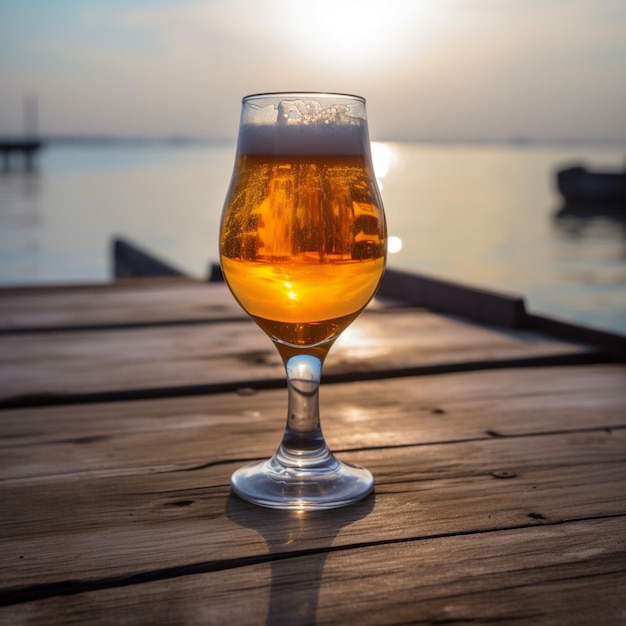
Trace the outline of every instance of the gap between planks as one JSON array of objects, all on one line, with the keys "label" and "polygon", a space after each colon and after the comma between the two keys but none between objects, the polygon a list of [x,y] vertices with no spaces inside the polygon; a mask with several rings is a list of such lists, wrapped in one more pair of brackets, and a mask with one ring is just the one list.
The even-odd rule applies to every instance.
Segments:
[{"label": "gap between planks", "polygon": [[[68,393],[64,394],[52,392],[44,393],[21,394],[0,399],[0,410],[78,404],[100,403],[171,398],[201,395],[211,395],[232,392],[270,390],[286,388],[286,378],[267,378],[203,384],[134,388],[105,391]],[[526,368],[595,365],[605,364],[614,362],[610,355],[603,350],[538,356],[446,363],[398,368],[375,369],[367,371],[352,371],[339,373],[323,374],[321,381],[322,385],[424,376],[441,375],[477,371]]]}]

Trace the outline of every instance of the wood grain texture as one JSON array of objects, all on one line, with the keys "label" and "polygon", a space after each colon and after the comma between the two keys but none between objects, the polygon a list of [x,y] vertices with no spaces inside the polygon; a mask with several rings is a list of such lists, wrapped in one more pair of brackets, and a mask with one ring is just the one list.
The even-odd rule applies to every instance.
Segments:
[{"label": "wood grain texture", "polygon": [[291,626],[295,624],[466,624],[580,625],[601,624],[608,626],[623,624],[626,608],[624,561],[626,557],[626,544],[606,538],[622,534],[623,518],[481,533],[336,550],[331,545],[326,552],[255,564],[243,564],[233,568],[51,598],[0,609],[0,618],[15,619],[13,623],[50,624],[62,617],[64,623],[202,624],[271,624]]},{"label": "wood grain texture", "polygon": [[[172,415],[154,414],[155,401],[141,417],[141,403],[134,403],[129,437],[106,436],[106,414],[83,414],[83,419],[95,422],[90,440],[82,429],[75,440],[45,442],[49,436],[20,441],[20,421],[13,421],[14,440],[5,431],[3,457],[8,459],[0,487],[0,496],[5,506],[2,520],[4,561],[0,574],[0,584],[12,599],[20,596],[19,588],[42,584],[59,591],[65,582],[99,579],[104,587],[126,576],[166,577],[189,568],[225,568],[232,559],[267,559],[270,553],[328,549],[330,536],[334,547],[389,542],[555,524],[577,520],[626,515],[626,427],[623,411],[607,408],[624,396],[615,388],[603,400],[583,401],[588,391],[573,391],[592,372],[580,372],[574,380],[567,380],[575,368],[562,368],[548,385],[546,369],[528,382],[506,385],[506,379],[519,381],[512,371],[487,372],[418,379],[426,388],[412,396],[423,408],[411,417],[411,403],[402,419],[392,407],[398,387],[390,387],[369,421],[352,400],[366,384],[333,385],[327,390],[345,415],[329,428],[329,440],[347,444],[361,431],[359,450],[346,445],[340,457],[370,467],[377,479],[376,494],[361,504],[336,512],[299,518],[253,507],[229,495],[228,477],[244,460],[270,454],[277,444],[282,423],[268,424],[264,416],[249,413],[253,397],[239,397],[244,422],[218,414],[205,422],[180,400],[171,402]],[[432,400],[440,400],[447,387],[457,391],[447,402],[445,414],[432,412]],[[45,410],[23,412],[22,429],[31,418],[41,425]],[[623,366],[605,366],[616,387],[624,373]],[[305,518],[306,538],[293,542],[289,538]],[[107,407],[122,420],[127,405]],[[386,425],[387,435],[372,428],[372,419]],[[482,397],[486,387],[499,390],[490,398]],[[278,392],[265,393],[278,405]],[[64,421],[59,414],[50,416],[51,423]],[[553,410],[541,412],[536,408],[552,404]],[[11,474],[22,462],[22,476]],[[177,414],[182,418],[178,429],[173,426]],[[573,414],[571,424],[562,417]],[[593,413],[595,422],[583,420]],[[380,387],[372,395],[384,395]]]},{"label": "wood grain texture", "polygon": [[[342,337],[329,355],[321,398],[322,422],[329,445],[342,459],[369,467],[376,477],[376,491],[357,505],[327,512],[289,513],[253,507],[230,494],[229,476],[240,464],[273,454],[285,423],[286,397],[282,364],[268,338],[240,313],[223,285],[147,283],[144,288],[43,289],[0,293],[0,363],[0,624],[463,624],[623,624],[626,609],[626,364],[606,362],[606,349],[527,330],[503,330],[421,310],[383,308],[377,302]],[[26,318],[28,298],[38,311]],[[9,408],[14,398],[27,398],[18,408]],[[84,402],[54,407],[58,399]]]},{"label": "wood grain texture", "polygon": [[106,284],[80,287],[64,286],[36,288],[0,288],[0,331],[7,332],[34,330],[44,331],[81,328],[109,327],[231,318],[243,318],[247,317],[231,295],[226,286],[185,279],[145,279],[118,282],[114,285]]},{"label": "wood grain texture", "polygon": [[[626,365],[615,365],[513,369],[326,385],[321,388],[321,413],[325,435],[334,450],[349,451],[485,439],[618,428],[626,425]],[[267,455],[277,446],[286,420],[286,389],[242,394],[230,393],[146,401],[12,410],[3,411],[0,420],[0,480],[50,477],[58,474],[124,472],[144,467],[168,469],[193,467],[209,461],[216,463]]]},{"label": "wood grain texture", "polygon": [[[199,563],[224,563],[233,559],[267,557],[267,542],[280,545],[281,552],[322,549],[331,533],[334,545],[361,544],[550,524],[576,520],[626,515],[626,432],[620,431],[483,441],[341,454],[343,459],[370,467],[377,481],[375,494],[359,505],[335,513],[298,516],[255,508],[231,496],[227,480],[242,461],[202,467],[191,471],[167,470],[99,475],[72,475],[2,484],[1,494],[6,511],[3,515],[3,566],[0,575],[0,587],[13,588],[17,579],[24,585],[99,577],[115,577]],[[298,522],[307,525],[307,540],[289,541],[292,526]],[[496,478],[505,471],[513,477]]]},{"label": "wood grain texture", "polygon": [[[0,331],[71,328],[209,319],[225,314],[241,316],[242,311],[225,285],[182,278],[141,278],[143,279],[117,281],[114,285],[106,284],[83,286],[79,288],[69,285],[52,287],[0,288]],[[443,311],[502,326],[519,326],[523,322],[524,310],[523,302],[520,298],[468,287],[388,269],[379,292],[383,299],[408,306],[428,307],[439,310],[437,305],[443,304]],[[445,306],[453,301],[454,307]]]},{"label": "wood grain texture", "polygon": [[[6,404],[62,401],[81,394],[110,393],[118,391],[135,392],[146,397],[178,388],[200,387],[200,391],[220,390],[220,385],[249,385],[259,380],[277,387],[284,385],[284,370],[277,351],[264,333],[250,320],[202,324],[46,333],[11,334],[0,336],[0,400]],[[461,320],[408,309],[365,312],[339,339],[332,348],[324,368],[325,378],[357,379],[362,377],[404,375],[426,368],[449,370],[477,367],[498,367],[511,362],[554,360],[562,362],[606,358],[594,346],[567,341],[560,341],[532,331],[498,329],[470,324]]]}]

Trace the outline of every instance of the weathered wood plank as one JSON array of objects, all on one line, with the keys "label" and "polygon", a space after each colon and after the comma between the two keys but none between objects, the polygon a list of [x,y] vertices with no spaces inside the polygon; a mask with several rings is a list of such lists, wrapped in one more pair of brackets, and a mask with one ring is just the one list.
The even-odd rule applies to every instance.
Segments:
[{"label": "weathered wood plank", "polygon": [[499,293],[486,289],[459,284],[454,282],[393,269],[387,269],[379,290],[379,296],[401,301],[408,305],[426,307],[431,310],[447,314],[460,315],[478,322],[513,328],[524,326],[526,314],[523,298],[515,295]]},{"label": "weathered wood plank", "polygon": [[[323,386],[321,394],[322,425],[332,449],[342,451],[449,442],[606,429],[626,426],[626,365],[610,365],[499,370]],[[142,468],[190,468],[210,461],[215,463],[269,455],[278,444],[286,417],[286,390],[269,390],[243,394],[231,393],[147,401],[11,410],[3,412],[0,421],[0,480],[74,473],[140,472]]]},{"label": "weathered wood plank", "polygon": [[[47,478],[4,481],[0,486],[3,503],[0,587],[9,589],[22,586],[94,578],[112,578],[204,563],[223,563],[236,559],[267,558],[269,544],[280,546],[281,552],[323,549],[332,534],[334,546],[342,546],[471,533],[610,516],[626,516],[626,428],[539,436],[524,436],[343,453],[342,458],[371,468],[377,480],[376,493],[358,505],[337,511],[300,516],[260,509],[229,495],[228,478],[241,461],[213,464],[210,457],[195,469],[157,466],[136,471],[59,475]],[[288,537],[296,520],[307,525],[307,538],[291,543]],[[171,446],[172,459],[177,458],[179,447],[174,440]],[[198,441],[196,456],[200,457],[205,441]]]},{"label": "weathered wood plank", "polygon": [[[0,288],[0,331],[12,330],[69,328],[85,326],[149,323],[168,321],[212,318],[221,311],[218,307],[226,306],[232,315],[241,315],[242,311],[224,284],[217,284],[182,278],[144,278],[105,284],[81,285],[63,285],[47,287]],[[448,282],[388,269],[379,292],[382,298],[410,306],[429,307],[436,311],[465,316],[476,321],[514,327],[522,325],[524,314],[524,304],[521,298],[453,284]]]},{"label": "weathered wood plank", "polygon": [[[136,394],[128,397],[148,397],[152,394],[195,393],[221,389],[221,385],[248,385],[257,381],[276,386],[284,385],[283,367],[277,352],[267,337],[250,321],[107,330],[0,335],[0,404],[4,406],[71,401],[72,397],[91,393],[85,399],[107,399],[100,394],[123,392]],[[495,329],[410,309],[366,311],[340,338],[325,361],[324,376],[333,379],[403,375],[424,371],[451,371],[455,369],[494,367],[526,361],[538,363],[545,359],[562,363],[604,359],[604,353],[589,345],[555,340],[532,331]]]},{"label": "weathered wood plank", "polygon": [[626,336],[590,327],[586,328],[580,325],[548,317],[544,315],[526,315],[526,327],[545,333],[553,337],[592,344],[605,349],[615,361],[626,362]]},{"label": "weathered wood plank", "polygon": [[[155,581],[128,580],[129,585],[33,601],[0,609],[0,620],[13,623],[46,624],[61,621],[68,624],[96,623],[223,624],[347,624],[472,623],[540,625],[552,626],[601,624],[608,626],[623,624],[626,608],[624,561],[626,554],[622,518],[437,538],[333,551],[333,536],[328,538],[326,552],[267,563],[245,565],[222,571],[213,571]],[[295,542],[307,533],[306,525],[293,529]]]},{"label": "weathered wood plank", "polygon": [[626,336],[620,334],[552,318],[543,315],[527,313],[523,298],[510,294],[502,293],[427,276],[393,269],[387,269],[377,296],[382,299],[386,298],[402,303],[406,306],[422,306],[434,312],[457,315],[476,322],[511,328],[527,328],[546,333],[554,337],[602,346],[617,360],[626,362]]},{"label": "weathered wood plank", "polygon": [[184,279],[145,279],[118,282],[114,284],[103,284],[33,288],[0,288],[0,331],[4,333],[34,330],[45,331],[80,328],[131,326],[146,324],[195,322],[218,319],[247,317],[225,286]]},{"label": "weathered wood plank", "polygon": [[[217,394],[229,380],[232,391],[244,385],[283,384],[282,366],[269,340],[250,322],[224,322],[216,308],[205,324],[201,292],[180,284],[179,301],[170,308],[164,290],[147,299],[128,297],[127,310],[109,324],[104,314],[98,322],[98,296],[78,314],[83,298],[71,306],[74,322],[36,317],[0,337],[0,385],[10,394],[57,394],[86,400],[101,392],[111,401],[121,390],[198,392],[210,387],[211,395],[153,401],[10,410],[0,413],[0,606],[0,622],[156,621],[160,623],[386,623],[475,621],[537,623],[617,622],[626,615],[623,596],[626,549],[626,365],[508,369],[429,376],[425,372],[484,367],[604,358],[602,351],[585,344],[555,341],[537,332],[497,330],[417,311],[368,311],[346,332],[327,360],[327,380],[387,377],[383,380],[322,386],[322,413],[327,439],[342,458],[368,466],[376,474],[376,493],[357,505],[325,513],[292,514],[255,508],[229,494],[228,476],[245,460],[270,455],[284,426],[285,390]],[[181,313],[195,297],[199,306],[187,325]],[[121,290],[111,290],[108,308],[116,308]],[[58,311],[69,301],[59,294]],[[15,301],[5,293],[0,304]]]},{"label": "weathered wood plank", "polygon": [[[30,331],[49,332],[80,329],[128,327],[147,325],[196,323],[224,319],[244,319],[248,317],[237,303],[225,284],[180,278],[145,278],[134,280],[122,280],[111,283],[30,287],[0,287],[0,333],[4,334]],[[373,308],[382,308],[382,303],[375,299],[369,306]]]}]

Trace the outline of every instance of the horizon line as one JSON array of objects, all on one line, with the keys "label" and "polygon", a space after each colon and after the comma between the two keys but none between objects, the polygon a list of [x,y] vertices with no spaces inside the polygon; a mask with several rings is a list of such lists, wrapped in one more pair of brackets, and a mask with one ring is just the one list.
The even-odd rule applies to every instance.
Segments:
[{"label": "horizon line", "polygon": [[[120,133],[39,133],[35,135],[29,135],[22,133],[0,134],[0,141],[13,141],[36,140],[45,143],[83,143],[101,144],[124,143],[162,143],[177,144],[219,142],[236,143],[237,136],[221,136],[181,134],[149,135],[135,135]],[[454,137],[426,136],[371,138],[372,143],[421,143],[452,144],[457,143],[473,144],[488,143],[521,145],[550,144],[626,144],[626,137],[605,138],[599,137],[536,137],[520,135],[514,135],[509,137],[485,136],[460,136]]]}]

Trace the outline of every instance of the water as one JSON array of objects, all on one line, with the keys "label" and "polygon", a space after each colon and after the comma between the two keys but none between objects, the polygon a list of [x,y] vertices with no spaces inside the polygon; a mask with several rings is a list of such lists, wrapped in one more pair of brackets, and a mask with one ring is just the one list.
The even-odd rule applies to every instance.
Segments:
[{"label": "water", "polygon": [[[389,266],[523,296],[530,311],[626,334],[626,220],[613,215],[556,217],[562,204],[554,186],[553,171],[558,167],[582,160],[595,169],[620,169],[626,150],[615,146],[552,146],[532,144],[471,144],[375,143],[374,155],[386,208],[390,235],[401,238],[402,249],[389,255]],[[0,285],[98,281],[110,280],[110,242],[116,234],[134,241],[193,276],[206,277],[209,263],[217,261],[217,233],[221,209],[234,159],[233,142],[184,144],[134,143],[91,145],[52,144],[42,152],[36,172],[9,171],[0,173]]]}]

